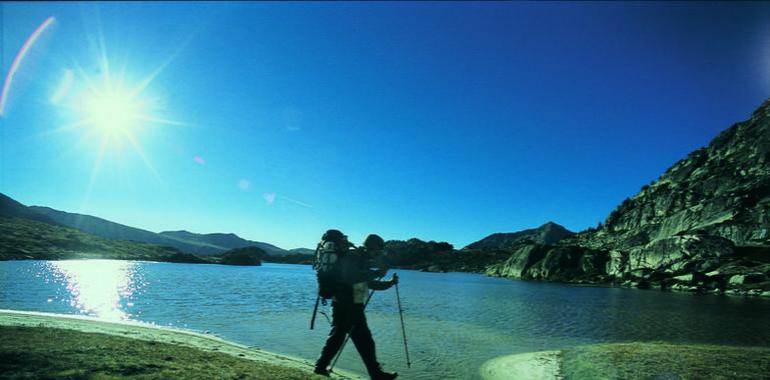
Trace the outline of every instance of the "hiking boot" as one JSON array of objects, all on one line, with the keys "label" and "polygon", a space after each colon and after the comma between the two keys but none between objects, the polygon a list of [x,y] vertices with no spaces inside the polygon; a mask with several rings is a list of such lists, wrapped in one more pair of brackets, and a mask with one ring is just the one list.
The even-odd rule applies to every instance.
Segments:
[{"label": "hiking boot", "polygon": [[330,372],[328,369],[319,367],[315,367],[314,369],[314,373],[322,376],[329,377],[330,377]]},{"label": "hiking boot", "polygon": [[396,373],[390,373],[379,370],[381,371],[376,372],[372,378],[372,380],[390,380],[394,379],[399,375]]}]

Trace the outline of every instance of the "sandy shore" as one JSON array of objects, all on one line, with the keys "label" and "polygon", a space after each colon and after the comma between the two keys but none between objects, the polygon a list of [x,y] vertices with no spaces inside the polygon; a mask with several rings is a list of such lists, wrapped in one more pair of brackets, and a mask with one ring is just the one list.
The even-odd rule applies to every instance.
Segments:
[{"label": "sandy shore", "polygon": [[767,378],[766,374],[770,373],[770,346],[738,346],[699,344],[682,344],[662,342],[623,342],[621,343],[600,343],[569,348],[562,350],[514,354],[491,359],[481,366],[479,374],[485,380],[520,379],[604,379],[608,378],[631,379],[671,378],[690,379],[742,379],[751,380],[759,378]]},{"label": "sandy shore", "polygon": [[[214,336],[174,328],[160,327],[138,322],[125,321],[121,322],[108,322],[89,317],[70,315],[33,312],[26,312],[0,309],[0,325],[11,326],[46,327],[107,334],[143,340],[175,344],[195,348],[206,351],[214,351],[224,353],[241,358],[261,362],[312,372],[313,366],[310,361],[277,354],[227,341]],[[333,378],[344,379],[366,379],[359,375],[336,369]]]},{"label": "sandy shore", "polygon": [[560,370],[560,351],[544,351],[540,352],[517,354],[500,357],[490,360],[483,364],[480,369],[480,374],[483,379],[488,380],[524,379],[535,380],[544,380],[561,379]]}]

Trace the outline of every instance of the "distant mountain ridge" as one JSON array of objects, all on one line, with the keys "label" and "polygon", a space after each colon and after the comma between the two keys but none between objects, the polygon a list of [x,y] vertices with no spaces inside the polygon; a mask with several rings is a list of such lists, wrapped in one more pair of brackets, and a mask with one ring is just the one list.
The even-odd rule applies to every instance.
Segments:
[{"label": "distant mountain ridge", "polygon": [[165,261],[180,254],[175,248],[131,241],[108,239],[65,226],[5,195],[0,193],[0,260],[34,259],[41,260],[50,260],[96,258]]},{"label": "distant mountain ridge", "polygon": [[553,244],[564,238],[575,234],[573,232],[556,223],[550,221],[537,228],[523,230],[518,232],[504,233],[496,233],[488,236],[476,242],[470,244],[464,249],[509,249],[524,241],[529,241],[540,244]]},{"label": "distant mountain ridge", "polygon": [[27,208],[34,214],[47,220],[99,236],[112,239],[136,241],[172,247],[184,252],[202,255],[215,255],[232,249],[250,246],[255,246],[264,250],[269,254],[275,256],[287,255],[287,251],[270,244],[243,239],[234,234],[215,233],[209,234],[198,234],[185,231],[171,231],[156,233],[124,225],[93,216],[66,212],[53,209],[48,207],[31,206]]},{"label": "distant mountain ridge", "polygon": [[179,231],[163,231],[158,234],[180,242],[201,244],[201,245],[218,249],[230,250],[240,248],[255,246],[262,249],[270,255],[277,256],[286,255],[288,251],[268,243],[253,241],[242,238],[232,233],[219,233],[199,234],[183,230]]},{"label": "distant mountain ridge", "polygon": [[27,219],[49,223],[55,224],[55,222],[50,218],[43,214],[38,213],[17,201],[1,193],[0,194],[0,216],[9,217],[14,217]]}]

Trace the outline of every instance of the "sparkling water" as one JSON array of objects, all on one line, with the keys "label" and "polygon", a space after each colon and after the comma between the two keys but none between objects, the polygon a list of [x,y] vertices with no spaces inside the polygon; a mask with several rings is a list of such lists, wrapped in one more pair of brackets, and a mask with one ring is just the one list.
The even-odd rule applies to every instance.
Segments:
[{"label": "sparkling water", "polygon": [[[530,351],[550,350],[601,342],[655,341],[762,346],[770,346],[770,300],[764,299],[597,287],[585,287],[539,282],[516,281],[462,273],[426,273],[397,269],[401,281],[399,287],[412,366],[407,368],[395,289],[375,293],[367,310],[367,317],[377,345],[378,358],[387,371],[397,371],[408,379],[475,378],[482,363],[499,356]],[[314,331],[308,328],[315,299],[316,285],[314,271],[307,265],[270,264],[254,267],[102,260],[76,260],[72,261],[0,261],[0,308],[7,309],[89,315],[106,320],[132,320],[205,332],[245,345],[314,361],[319,353],[329,329],[325,314],[331,315],[330,306],[320,308]],[[351,341],[336,366],[365,374],[365,370]]]}]

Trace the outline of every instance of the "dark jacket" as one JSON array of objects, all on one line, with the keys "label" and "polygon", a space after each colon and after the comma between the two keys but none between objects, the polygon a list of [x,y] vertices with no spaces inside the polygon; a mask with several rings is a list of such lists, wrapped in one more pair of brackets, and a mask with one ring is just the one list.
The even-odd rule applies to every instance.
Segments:
[{"label": "dark jacket", "polygon": [[[379,272],[369,268],[369,259],[361,252],[356,251],[348,253],[339,259],[337,264],[339,279],[337,288],[334,297],[335,302],[354,303],[354,287],[359,287],[357,291],[361,291],[361,284],[365,284],[366,288],[377,290],[384,290],[391,286],[390,282],[377,281],[376,279],[381,277]],[[358,303],[362,303],[359,296]],[[362,290],[366,293],[367,289]]]}]

